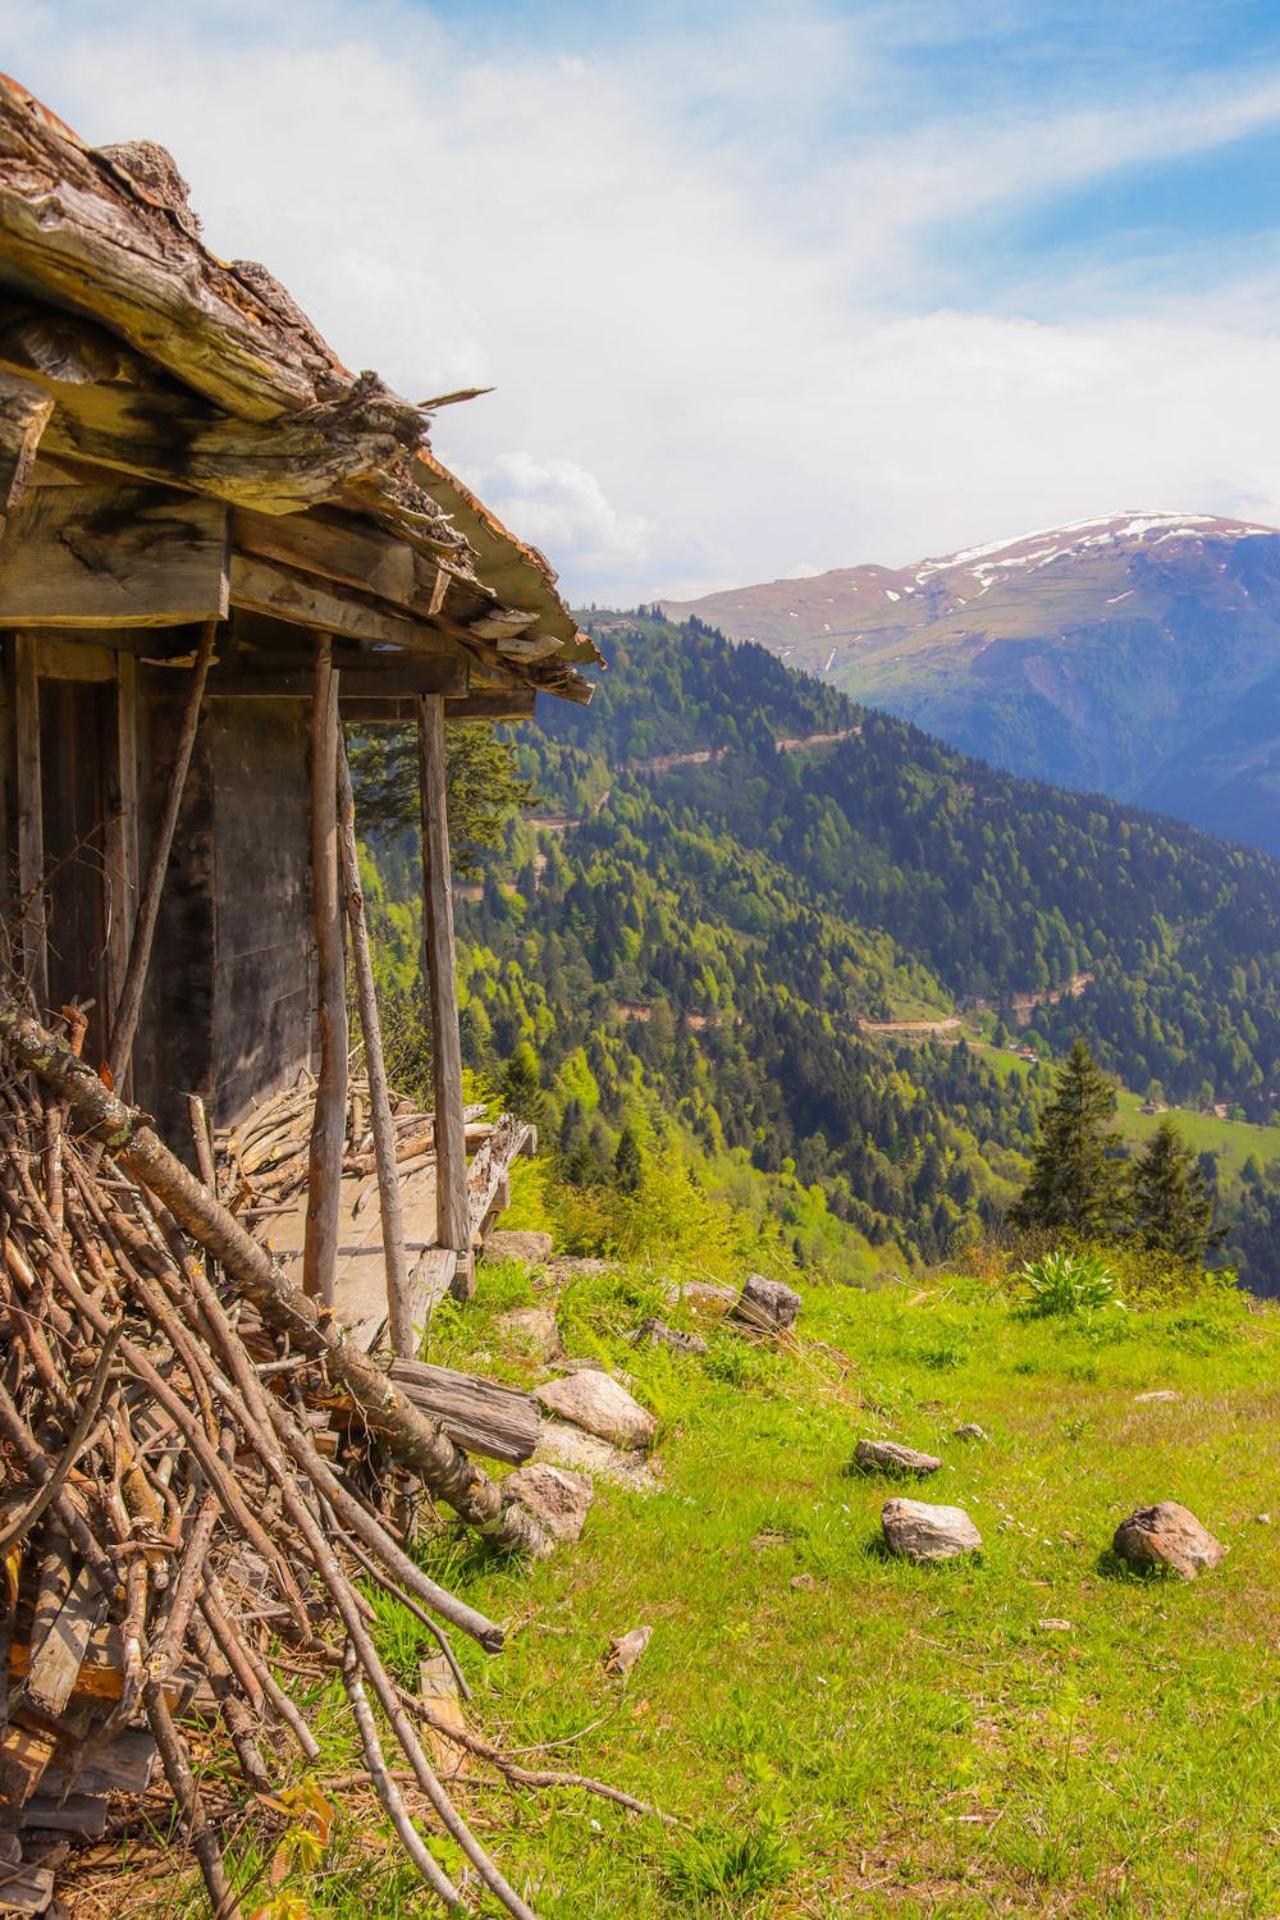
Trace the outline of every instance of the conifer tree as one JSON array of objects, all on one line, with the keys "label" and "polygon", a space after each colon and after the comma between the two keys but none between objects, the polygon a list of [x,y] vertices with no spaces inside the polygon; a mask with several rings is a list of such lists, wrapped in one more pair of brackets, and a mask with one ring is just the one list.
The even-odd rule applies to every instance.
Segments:
[{"label": "conifer tree", "polygon": [[1030,1179],[1009,1217],[1016,1227],[1069,1233],[1083,1239],[1105,1238],[1116,1226],[1121,1201],[1122,1171],[1117,1155],[1118,1141],[1110,1126],[1116,1107],[1115,1091],[1102,1073],[1084,1041],[1078,1038],[1057,1076],[1054,1092],[1042,1118]]},{"label": "conifer tree", "polygon": [[1163,1119],[1132,1166],[1129,1184],[1129,1204],[1134,1236],[1141,1245],[1192,1265],[1201,1266],[1215,1237],[1212,1232],[1214,1201],[1194,1151],[1183,1142],[1174,1123]]},{"label": "conifer tree", "polygon": [[614,1158],[614,1182],[620,1192],[631,1194],[638,1192],[642,1181],[643,1169],[640,1149],[635,1135],[630,1126],[625,1126],[620,1135]]}]

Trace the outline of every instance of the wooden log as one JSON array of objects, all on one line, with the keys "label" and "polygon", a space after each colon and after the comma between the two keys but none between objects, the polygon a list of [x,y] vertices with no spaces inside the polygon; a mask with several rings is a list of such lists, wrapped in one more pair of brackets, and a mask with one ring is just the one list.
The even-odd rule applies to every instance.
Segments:
[{"label": "wooden log", "polygon": [[400,1184],[396,1163],[396,1143],[369,939],[359,875],[354,795],[340,726],[336,741],[339,841],[343,882],[369,1088],[370,1112],[379,1198],[392,1351],[399,1357],[411,1358],[417,1348],[411,1313]]},{"label": "wooden log", "polygon": [[82,488],[32,490],[10,518],[0,549],[0,626],[129,627],[178,625],[225,617],[229,603],[229,516],[222,504],[159,488],[91,486]]},{"label": "wooden log", "polygon": [[373,644],[394,645],[420,655],[447,655],[455,650],[450,639],[428,623],[390,609],[357,592],[281,564],[236,551],[231,557],[230,596],[234,605],[284,621]]},{"label": "wooden log", "polygon": [[[455,697],[446,695],[446,720],[468,722],[518,722],[534,718],[535,694],[533,690],[499,693],[481,690]],[[418,716],[413,697],[385,699],[348,698],[343,694],[342,717],[353,724],[370,725],[415,725]]]},{"label": "wooden log", "polygon": [[540,1418],[537,1404],[531,1396],[485,1378],[413,1360],[393,1359],[389,1373],[411,1401],[440,1422],[447,1432],[467,1451],[516,1465],[529,1458],[538,1443]]},{"label": "wooden log", "polygon": [[[471,1244],[467,1207],[464,1106],[447,807],[443,701],[427,695],[418,701],[424,914],[425,966],[432,1032],[435,1118],[437,1236],[441,1247],[469,1256]],[[474,1266],[460,1257],[454,1283],[455,1297],[469,1297],[474,1291]]]},{"label": "wooden log", "polygon": [[[465,656],[365,655],[357,668],[341,667],[341,698],[344,711],[349,705],[349,697],[373,704],[409,698],[424,693],[466,695],[468,672]],[[314,669],[290,665],[276,666],[267,654],[248,656],[238,652],[212,671],[208,688],[209,698],[309,698],[314,689]]]},{"label": "wooden log", "polygon": [[337,811],[338,745],[338,680],[332,666],[332,641],[328,633],[317,633],[310,753],[312,928],[317,961],[317,1021],[319,1069],[309,1147],[303,1275],[304,1292],[332,1307],[335,1291],[347,1094],[348,1041],[342,913],[339,886],[339,841]]},{"label": "wooden log", "polygon": [[188,685],[187,696],[161,814],[155,830],[144,888],[139,903],[120,1000],[113,1013],[108,1058],[114,1085],[122,1086],[128,1073],[149,965],[163,888],[200,717],[203,694],[217,636],[217,623],[211,619],[204,627]]},{"label": "wooden log", "polygon": [[23,974],[40,1008],[48,1004],[47,906],[44,889],[43,791],[40,734],[39,690],[36,642],[24,633],[14,639],[14,689],[13,712],[16,752],[18,886],[22,912]]},{"label": "wooden log", "polygon": [[31,383],[0,371],[0,534],[4,531],[6,519],[21,503],[31,476],[40,439],[53,411],[53,400]]}]

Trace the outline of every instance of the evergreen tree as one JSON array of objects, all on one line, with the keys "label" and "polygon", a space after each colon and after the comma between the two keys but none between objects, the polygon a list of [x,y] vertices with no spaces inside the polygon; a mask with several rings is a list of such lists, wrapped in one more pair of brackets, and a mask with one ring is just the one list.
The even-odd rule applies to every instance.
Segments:
[{"label": "evergreen tree", "polygon": [[546,1103],[541,1087],[537,1058],[529,1042],[520,1042],[508,1062],[501,1081],[500,1091],[503,1107],[513,1113],[520,1119],[536,1126],[545,1121]]},{"label": "evergreen tree", "polygon": [[639,1146],[632,1129],[628,1125],[621,1132],[614,1158],[614,1181],[619,1191],[629,1194],[637,1193],[641,1185],[643,1168]]},{"label": "evergreen tree", "polygon": [[1082,1238],[1104,1238],[1116,1225],[1121,1193],[1121,1167],[1116,1155],[1118,1143],[1109,1126],[1116,1109],[1116,1095],[1083,1040],[1077,1039],[1058,1075],[1051,1100],[1044,1113],[1034,1154],[1031,1177],[1009,1217],[1015,1227],[1067,1232]]},{"label": "evergreen tree", "polygon": [[[499,846],[505,821],[534,800],[533,788],[518,772],[513,741],[490,725],[454,722],[445,727],[447,807],[454,875],[465,878],[480,872],[477,850]],[[376,727],[352,732],[347,748],[355,794],[358,830],[391,834],[420,825],[419,754],[417,729]]]},{"label": "evergreen tree", "polygon": [[1201,1267],[1214,1237],[1211,1229],[1215,1204],[1194,1151],[1183,1142],[1174,1123],[1163,1119],[1133,1164],[1129,1184],[1129,1203],[1134,1235],[1141,1245]]}]

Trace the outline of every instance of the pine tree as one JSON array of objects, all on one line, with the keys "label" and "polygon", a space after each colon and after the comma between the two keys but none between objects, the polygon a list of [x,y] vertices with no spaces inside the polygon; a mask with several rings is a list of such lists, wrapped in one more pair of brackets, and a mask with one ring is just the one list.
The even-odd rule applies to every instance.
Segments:
[{"label": "pine tree", "polygon": [[1212,1230],[1214,1201],[1194,1151],[1183,1142],[1175,1124],[1163,1119],[1132,1166],[1129,1184],[1129,1203],[1134,1235],[1141,1245],[1195,1266],[1202,1266],[1214,1237]]},{"label": "pine tree", "polygon": [[531,1045],[525,1040],[517,1045],[502,1075],[500,1093],[503,1107],[521,1119],[536,1126],[545,1121],[546,1101],[541,1087],[537,1057]]},{"label": "pine tree", "polygon": [[1077,1039],[1057,1077],[1053,1095],[1042,1119],[1030,1179],[1009,1217],[1016,1227],[1069,1233],[1084,1239],[1101,1239],[1114,1229],[1120,1209],[1122,1170],[1116,1152],[1119,1143],[1109,1126],[1116,1109],[1116,1095],[1083,1040]]}]

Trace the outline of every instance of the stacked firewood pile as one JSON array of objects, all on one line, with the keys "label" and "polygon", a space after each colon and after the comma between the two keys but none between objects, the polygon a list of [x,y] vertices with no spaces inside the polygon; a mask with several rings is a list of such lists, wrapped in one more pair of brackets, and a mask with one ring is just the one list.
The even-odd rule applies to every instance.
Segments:
[{"label": "stacked firewood pile", "polygon": [[[380,1485],[413,1479],[498,1545],[530,1544],[529,1516],[505,1504],[488,1477],[278,1275],[215,1200],[73,1054],[0,993],[0,1235],[0,1582],[0,1646],[8,1678],[0,1696],[0,1910],[45,1912],[66,1834],[103,1835],[117,1794],[141,1791],[159,1761],[219,1920],[243,1911],[192,1753],[216,1738],[233,1751],[248,1796],[272,1794],[293,1764],[318,1758],[316,1737],[288,1691],[290,1675],[334,1676],[367,1777],[420,1875],[451,1911],[475,1891],[515,1916],[532,1912],[470,1830],[432,1765],[432,1737],[450,1738],[517,1786],[576,1784],[642,1812],[629,1795],[575,1776],[530,1773],[396,1681],[377,1652],[369,1585],[393,1594],[436,1638],[466,1697],[446,1626],[497,1652],[503,1629],[425,1576],[381,1502]],[[326,1425],[336,1383],[365,1410],[356,1451]],[[468,1864],[460,1886],[438,1864],[420,1827],[427,1802],[430,1830],[451,1834]]]}]

